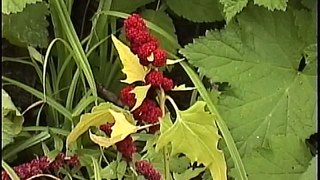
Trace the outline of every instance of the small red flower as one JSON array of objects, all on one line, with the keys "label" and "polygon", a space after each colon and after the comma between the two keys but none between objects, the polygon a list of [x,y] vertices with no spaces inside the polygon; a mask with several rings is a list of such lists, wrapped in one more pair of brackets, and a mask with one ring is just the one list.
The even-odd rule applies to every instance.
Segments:
[{"label": "small red flower", "polygon": [[159,88],[162,84],[163,78],[163,74],[161,72],[153,70],[153,71],[150,72],[146,75],[145,80],[147,84],[151,84],[152,87]]},{"label": "small red flower", "polygon": [[161,176],[159,172],[154,168],[152,164],[145,160],[140,160],[135,163],[136,169],[137,172],[142,175],[148,180],[161,180]]},{"label": "small red flower", "polygon": [[100,126],[100,130],[104,131],[106,134],[110,136],[112,131],[112,126],[115,124],[111,123],[107,123],[105,124],[104,124]]},{"label": "small red flower", "polygon": [[133,86],[129,85],[127,86],[125,86],[120,92],[120,99],[122,102],[130,107],[133,107],[135,105],[136,101],[134,93],[129,92],[131,91],[135,88]]},{"label": "small red flower", "polygon": [[166,77],[163,77],[162,81],[161,86],[162,87],[164,91],[168,92],[169,91],[173,88],[174,85],[173,80]]},{"label": "small red flower", "polygon": [[133,111],[133,115],[135,119],[139,121],[140,123],[145,124],[143,123],[152,124],[158,122],[160,117],[162,116],[162,112],[160,107],[156,104],[156,102],[150,99],[145,99],[141,105],[140,107]]},{"label": "small red flower", "polygon": [[154,40],[152,41],[148,41],[150,42],[145,43],[137,48],[137,54],[140,59],[146,59],[150,56],[152,52],[156,50],[158,47],[158,42]]},{"label": "small red flower", "polygon": [[167,56],[165,51],[159,48],[158,48],[153,52],[154,56],[154,61],[152,63],[153,66],[157,67],[161,67],[165,65],[166,64]]},{"label": "small red flower", "polygon": [[132,138],[131,136],[127,136],[124,140],[121,141],[116,143],[117,150],[118,150],[127,161],[131,161],[132,159],[133,154],[135,153],[137,149],[135,143],[134,143]]},{"label": "small red flower", "polygon": [[138,14],[135,13],[130,16],[124,21],[124,25],[125,29],[129,29],[133,28],[144,31],[147,31],[147,28],[145,23],[142,17]]},{"label": "small red flower", "polygon": [[149,32],[148,31],[144,31],[134,28],[130,28],[125,30],[126,37],[132,46],[140,46],[148,42],[153,40]]}]

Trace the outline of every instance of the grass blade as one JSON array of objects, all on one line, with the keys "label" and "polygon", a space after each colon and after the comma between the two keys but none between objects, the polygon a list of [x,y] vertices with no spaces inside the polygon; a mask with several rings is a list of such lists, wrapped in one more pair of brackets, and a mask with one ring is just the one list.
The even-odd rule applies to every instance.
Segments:
[{"label": "grass blade", "polygon": [[6,171],[10,178],[14,180],[18,180],[20,179],[13,169],[3,160],[2,161],[2,166],[5,171]]}]

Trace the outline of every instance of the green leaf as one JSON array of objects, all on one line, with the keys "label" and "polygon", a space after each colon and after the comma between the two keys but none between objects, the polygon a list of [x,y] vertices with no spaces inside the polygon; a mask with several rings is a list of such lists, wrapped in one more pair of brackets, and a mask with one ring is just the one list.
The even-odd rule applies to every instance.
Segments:
[{"label": "green leaf", "polygon": [[176,173],[173,174],[174,178],[174,180],[182,180],[191,179],[196,177],[202,172],[206,169],[204,168],[198,168],[192,169],[193,168],[189,169],[188,169],[184,172],[180,174]]},{"label": "green leaf", "polygon": [[248,2],[248,0],[219,0],[219,1],[223,6],[223,11],[225,15],[227,23],[228,22],[230,22],[230,21],[235,15],[243,10],[243,8],[247,6]]},{"label": "green leaf", "polygon": [[315,91],[316,77],[315,64],[308,64],[302,72],[297,71],[306,44],[299,38],[292,11],[289,9],[285,12],[272,12],[260,7],[248,7],[237,18],[239,25],[234,22],[229,24],[225,30],[221,31],[209,31],[205,37],[197,40],[192,44],[181,50],[181,53],[187,57],[190,63],[198,67],[202,73],[216,82],[229,82],[232,88],[226,92],[221,94],[218,106],[222,117],[226,122],[231,132],[241,155],[251,152],[253,148],[268,145],[268,137],[275,135],[293,133],[297,134],[301,139],[305,139],[315,132],[315,115],[316,95]]},{"label": "green leaf", "polygon": [[271,0],[254,0],[254,4],[261,6],[263,6],[267,8],[267,9],[272,11],[276,10],[280,10],[285,11],[286,9],[287,4],[288,0],[275,0],[277,1]]},{"label": "green leaf", "polygon": [[112,161],[108,166],[100,170],[101,178],[106,179],[115,179],[117,178],[117,174],[116,171],[118,162],[116,161]]},{"label": "green leaf", "polygon": [[272,136],[270,139],[270,147],[266,148],[260,148],[254,151],[249,155],[242,160],[245,164],[249,180],[257,180],[271,179],[276,180],[286,180],[299,179],[302,173],[304,173],[308,167],[310,161],[312,157],[310,152],[304,142],[295,135],[290,134],[286,136],[278,135],[280,136]]},{"label": "green leaf", "polygon": [[170,9],[172,9],[176,14],[194,22],[208,22],[219,21],[223,20],[223,17],[220,12],[218,0],[200,0],[202,1],[196,0],[167,0],[166,2]]},{"label": "green leaf", "polygon": [[[175,28],[172,20],[165,12],[161,11],[156,11],[147,9],[147,10],[142,11],[141,16],[145,19],[157,25],[164,30],[172,37],[173,37],[176,42],[178,42],[177,37],[175,33]],[[166,50],[173,53],[176,53],[176,51],[179,47],[178,44],[173,44],[165,37],[159,33],[155,32],[156,31],[151,30],[151,33],[159,40],[160,44],[161,47]]]},{"label": "green leaf", "polygon": [[33,4],[37,2],[41,2],[43,0],[3,0],[2,3],[2,13],[4,14],[8,14],[13,13],[22,12],[24,8],[25,8],[27,4]]},{"label": "green leaf", "polygon": [[210,169],[213,179],[226,179],[226,164],[223,153],[222,151],[217,149],[218,142],[220,138],[220,136],[214,120],[214,116],[204,111],[206,103],[201,101],[197,101],[194,105],[187,110],[183,111],[177,112],[177,118],[173,126],[172,126],[160,135],[156,148],[158,150],[169,143],[171,143],[172,147],[172,155],[179,153],[185,154],[192,162],[196,162],[201,163],[205,166]]},{"label": "green leaf", "polygon": [[13,142],[15,137],[21,132],[22,128],[23,121],[23,117],[13,103],[10,96],[8,95],[6,91],[2,89],[2,149],[9,144]]},{"label": "green leaf", "polygon": [[169,166],[170,164],[169,168],[170,166],[170,171],[177,173],[182,173],[186,171],[190,165],[190,160],[185,156],[179,157],[178,153],[177,155],[175,155],[171,157],[170,156]]},{"label": "green leaf", "polygon": [[126,13],[130,13],[134,11],[138,8],[149,3],[153,2],[155,0],[136,0],[128,2],[127,0],[114,0],[116,1],[112,1],[111,8],[112,11],[117,11]]},{"label": "green leaf", "polygon": [[3,14],[2,19],[2,33],[3,33],[2,37],[6,38],[12,44],[24,47],[31,46],[45,48],[48,44],[48,33],[47,28],[49,24],[46,19],[46,16],[49,12],[46,3],[38,3],[36,4],[27,5],[23,12],[7,15]]},{"label": "green leaf", "polygon": [[300,176],[299,180],[310,180],[308,179],[312,180],[317,179],[317,158],[318,160],[317,156],[315,157],[313,157],[310,163],[310,164],[305,172]]},{"label": "green leaf", "polygon": [[312,11],[308,11],[304,9],[300,9],[302,10],[294,10],[295,22],[295,24],[298,28],[299,37],[303,39],[307,44],[312,44],[316,43],[316,30],[317,18],[317,13],[315,9]]}]

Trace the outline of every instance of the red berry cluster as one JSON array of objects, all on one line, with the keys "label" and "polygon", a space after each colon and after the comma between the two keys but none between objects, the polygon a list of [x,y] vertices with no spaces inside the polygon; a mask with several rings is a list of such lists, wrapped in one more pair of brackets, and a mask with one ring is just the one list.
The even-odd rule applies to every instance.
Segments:
[{"label": "red berry cluster", "polygon": [[[127,18],[124,23],[124,25],[126,37],[130,42],[131,51],[135,54],[137,54],[140,60],[141,64],[146,66],[150,64],[150,63],[155,67],[161,67],[165,65],[166,63],[167,55],[165,51],[163,49],[159,48],[159,44],[155,37],[152,36],[149,31],[145,23],[141,17],[137,14],[133,14]],[[147,59],[153,54],[153,59],[151,62]]]},{"label": "red berry cluster", "polygon": [[161,179],[161,175],[160,174],[157,170],[153,168],[152,163],[151,165],[148,161],[142,160],[135,162],[136,170],[137,172],[142,175],[148,180],[159,180]]},{"label": "red berry cluster", "polygon": [[[150,124],[157,123],[162,115],[162,111],[159,106],[154,99],[154,95],[158,89],[162,89],[166,92],[171,90],[174,84],[172,80],[164,76],[162,72],[158,71],[158,68],[164,66],[166,63],[167,55],[165,51],[159,47],[159,43],[157,42],[156,38],[151,35],[143,19],[137,14],[133,14],[124,21],[124,25],[126,36],[130,43],[130,48],[133,53],[138,55],[141,65],[148,66],[152,70],[145,76],[145,84],[150,84],[151,86],[148,93],[146,98],[139,107],[133,111],[134,118],[138,121],[139,124]],[[131,91],[134,89],[134,85],[128,85],[121,90],[120,94],[120,98],[122,102],[126,105],[131,108],[135,105],[136,101],[135,96]],[[159,129],[159,126],[154,126],[149,129],[149,132],[154,133]]]},{"label": "red berry cluster", "polygon": [[[79,159],[77,155],[72,156],[69,160],[65,160],[65,154],[61,153],[55,158],[55,160],[54,161],[50,163],[47,157],[45,156],[38,158],[26,163],[16,166],[13,168],[16,173],[19,177],[21,179],[27,179],[35,175],[44,173],[49,172],[55,170],[57,170],[65,165],[72,167],[79,165]],[[6,171],[2,171],[2,180],[10,180],[10,178]]]}]

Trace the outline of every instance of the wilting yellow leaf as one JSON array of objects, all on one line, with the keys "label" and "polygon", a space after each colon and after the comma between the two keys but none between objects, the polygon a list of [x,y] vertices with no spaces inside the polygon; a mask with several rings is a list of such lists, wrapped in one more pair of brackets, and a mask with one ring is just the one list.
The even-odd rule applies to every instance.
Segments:
[{"label": "wilting yellow leaf", "polygon": [[84,133],[92,126],[99,126],[105,123],[110,122],[108,123],[113,123],[114,121],[113,117],[109,110],[113,105],[109,103],[101,103],[100,105],[93,108],[91,113],[87,113],[83,115],[80,117],[80,121],[76,126],[70,133],[68,136],[66,142],[68,147],[71,143],[72,143],[76,141],[78,137]]},{"label": "wilting yellow leaf", "polygon": [[113,35],[111,37],[114,44],[118,52],[121,61],[123,66],[122,72],[126,74],[126,79],[120,81],[122,82],[130,84],[137,81],[141,81],[145,82],[144,78],[149,71],[150,70],[146,67],[140,64],[138,56],[133,54],[128,46],[127,46],[119,40]]},{"label": "wilting yellow leaf", "polygon": [[124,139],[130,134],[135,133],[138,129],[139,131],[139,127],[136,126],[131,124],[126,118],[122,112],[117,112],[113,110],[109,109],[109,111],[112,115],[115,121],[115,123],[112,127],[112,130],[111,137],[109,138],[95,135],[90,132],[90,139],[95,143],[106,148]]},{"label": "wilting yellow leaf", "polygon": [[142,103],[146,96],[148,91],[151,86],[150,83],[149,85],[141,86],[137,86],[130,92],[135,94],[136,102],[134,106],[131,110],[131,112],[138,108]]},{"label": "wilting yellow leaf", "polygon": [[193,90],[196,88],[194,87],[186,87],[186,85],[184,84],[182,84],[178,86],[173,86],[175,87],[171,90],[174,91],[184,91]]}]

